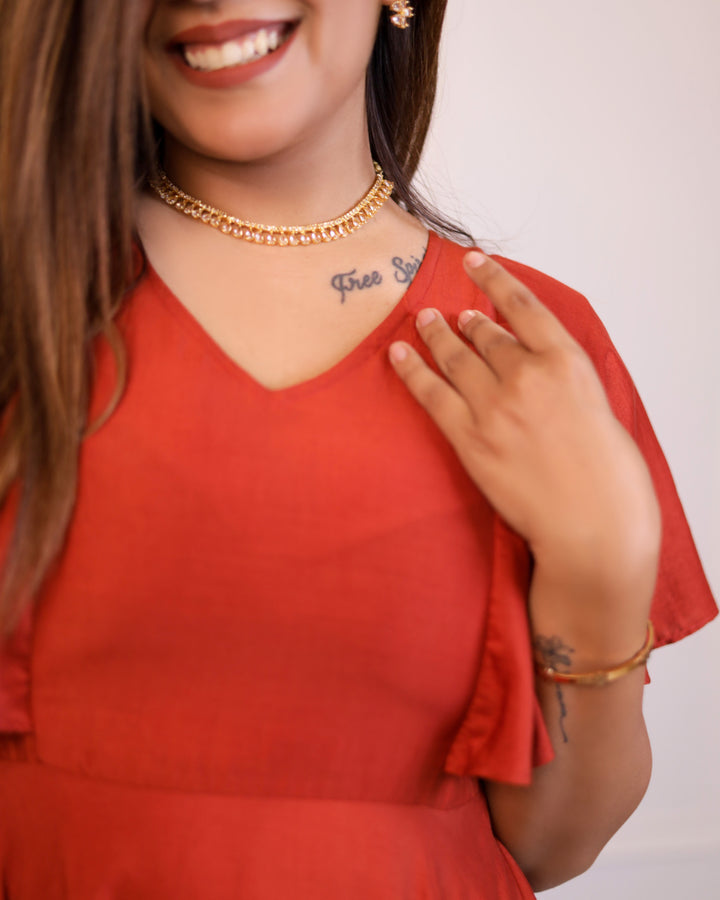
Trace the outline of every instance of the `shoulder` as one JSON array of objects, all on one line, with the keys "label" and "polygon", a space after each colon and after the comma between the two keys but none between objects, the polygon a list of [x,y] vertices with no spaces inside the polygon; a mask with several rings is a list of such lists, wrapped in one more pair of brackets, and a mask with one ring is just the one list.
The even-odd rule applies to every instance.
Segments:
[{"label": "shoulder", "polygon": [[[607,354],[617,355],[614,347],[605,327],[589,301],[583,294],[549,275],[523,263],[491,252],[492,257],[534,293],[543,304],[554,314],[597,364],[604,364]],[[472,304],[486,312],[495,315],[487,299],[465,274],[461,261],[470,248],[441,237],[439,257],[435,271],[434,283],[441,294],[452,294],[443,298],[446,313],[459,312]]]},{"label": "shoulder", "polygon": [[530,289],[538,298],[562,323],[578,342],[590,351],[600,345],[605,349],[612,347],[609,336],[605,327],[586,296],[549,275],[520,262],[493,254],[493,258]]}]

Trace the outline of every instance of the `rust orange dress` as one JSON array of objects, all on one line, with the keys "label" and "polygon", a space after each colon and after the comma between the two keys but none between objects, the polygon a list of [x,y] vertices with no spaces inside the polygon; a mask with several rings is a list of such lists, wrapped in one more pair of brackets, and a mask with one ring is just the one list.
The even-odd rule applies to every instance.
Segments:
[{"label": "rust orange dress", "polygon": [[[524,784],[553,754],[535,696],[526,605],[529,561],[526,546],[502,524],[467,477],[451,449],[390,368],[385,350],[398,337],[419,346],[412,313],[427,304],[441,308],[451,321],[468,305],[492,310],[461,270],[462,249],[432,234],[425,259],[402,301],[360,345],[330,370],[293,388],[272,392],[260,386],[223,352],[149,266],[118,316],[130,362],[128,387],[116,412],[81,448],[79,494],[66,546],[35,611],[3,646],[0,672],[0,878],[4,900],[369,900],[528,900],[533,894],[513,859],[493,836],[480,780]],[[678,639],[709,621],[716,611],[669,473],[634,387],[599,321],[581,296],[533,270],[506,261],[585,345],[599,370],[618,415],[636,438],[651,467],[665,515],[662,566],[653,613],[661,644]],[[98,340],[92,414],[95,418],[112,393],[115,372],[108,346]],[[18,498],[13,493],[0,520],[5,544]]]}]

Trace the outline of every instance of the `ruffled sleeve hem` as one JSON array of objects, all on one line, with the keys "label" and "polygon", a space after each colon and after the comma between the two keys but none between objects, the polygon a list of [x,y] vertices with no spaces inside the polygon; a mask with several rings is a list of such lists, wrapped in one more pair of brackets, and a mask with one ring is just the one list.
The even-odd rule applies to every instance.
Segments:
[{"label": "ruffled sleeve hem", "polygon": [[638,393],[626,368],[614,348],[610,345],[598,367],[615,414],[635,440],[648,466],[662,512],[662,538],[659,570],[651,612],[656,635],[656,648],[673,643],[693,633],[711,621],[717,615],[718,610],[705,574],[668,465]]},{"label": "ruffled sleeve hem", "polygon": [[533,768],[553,760],[554,753],[536,694],[531,640],[527,609],[531,564],[529,550],[521,538],[496,515],[493,538],[493,561],[484,646],[474,696],[446,757],[444,771],[458,775],[473,775],[483,779],[527,786],[531,782]]}]

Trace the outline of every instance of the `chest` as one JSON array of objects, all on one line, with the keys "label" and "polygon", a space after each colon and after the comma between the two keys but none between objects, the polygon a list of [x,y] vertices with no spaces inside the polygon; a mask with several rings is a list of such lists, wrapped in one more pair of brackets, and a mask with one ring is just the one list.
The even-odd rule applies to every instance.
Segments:
[{"label": "chest", "polygon": [[[46,592],[35,640],[34,691],[37,728],[46,758],[64,766],[119,780],[189,789],[335,797],[353,796],[360,771],[373,797],[414,802],[432,784],[474,684],[490,574],[491,512],[463,475],[450,449],[379,357],[370,353],[330,379],[282,392],[266,392],[239,370],[219,361],[162,307],[138,297],[133,310],[143,315],[125,322],[130,362],[128,387],[116,414],[83,445],[79,499],[62,567]],[[98,388],[106,388],[104,356],[98,363]]]},{"label": "chest", "polygon": [[[280,267],[253,278],[235,279],[225,273],[216,273],[209,282],[203,277],[169,277],[169,286],[178,285],[171,293],[215,344],[258,383],[271,390],[283,389],[310,379],[328,370],[351,352],[387,317],[402,298],[403,291],[386,284],[378,269],[360,272],[354,266],[348,272],[298,275],[286,272]],[[332,281],[339,285],[341,279],[345,290],[341,292],[332,286]]]},{"label": "chest", "polygon": [[420,266],[426,250],[427,234],[421,228],[391,229],[389,238],[371,229],[346,241],[298,248],[261,247],[236,241],[173,216],[160,228],[153,218],[158,210],[146,215],[144,240],[148,259],[169,293],[217,347],[259,384],[273,391],[299,384],[329,370],[366,339],[402,301]]}]

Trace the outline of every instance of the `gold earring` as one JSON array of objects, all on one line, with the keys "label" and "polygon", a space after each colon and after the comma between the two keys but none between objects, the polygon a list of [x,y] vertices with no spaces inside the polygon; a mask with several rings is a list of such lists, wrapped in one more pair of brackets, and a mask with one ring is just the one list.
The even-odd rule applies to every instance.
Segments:
[{"label": "gold earring", "polygon": [[393,25],[401,29],[407,29],[409,26],[409,19],[414,16],[414,8],[405,0],[394,0],[390,5],[391,16],[390,20]]}]

